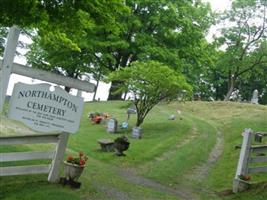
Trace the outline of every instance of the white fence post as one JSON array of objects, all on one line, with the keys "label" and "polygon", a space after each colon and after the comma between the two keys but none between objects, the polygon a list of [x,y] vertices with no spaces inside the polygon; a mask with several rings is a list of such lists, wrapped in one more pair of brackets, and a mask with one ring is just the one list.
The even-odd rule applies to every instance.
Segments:
[{"label": "white fence post", "polygon": [[68,142],[69,134],[70,133],[62,132],[59,137],[59,140],[56,149],[55,155],[51,165],[51,168],[48,177],[48,181],[50,182],[54,182],[54,183],[59,181],[60,177],[60,168],[61,164],[63,161],[65,150]]},{"label": "white fence post", "polygon": [[1,92],[0,101],[0,113],[2,112],[6,94],[7,89],[12,68],[14,58],[18,41],[20,30],[18,27],[14,26],[9,29],[9,33],[7,38],[7,42],[4,53],[0,75],[0,88]]},{"label": "white fence post", "polygon": [[249,157],[251,148],[252,136],[253,135],[251,129],[245,129],[245,131],[243,133],[243,141],[241,149],[240,154],[239,160],[235,177],[233,183],[233,192],[236,193],[240,190],[243,190],[239,187],[242,187],[242,184],[245,188],[246,186],[245,182],[243,185],[242,179],[241,181],[239,177],[241,175],[247,175],[248,173],[248,169]]}]

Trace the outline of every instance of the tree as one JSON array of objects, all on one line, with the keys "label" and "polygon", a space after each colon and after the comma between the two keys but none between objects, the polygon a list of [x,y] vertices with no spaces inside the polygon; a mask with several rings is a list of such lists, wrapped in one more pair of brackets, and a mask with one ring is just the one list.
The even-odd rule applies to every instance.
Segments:
[{"label": "tree", "polygon": [[[131,62],[138,61],[156,60],[170,66],[174,69],[190,73],[192,62],[197,62],[204,46],[200,44],[205,36],[205,32],[210,25],[212,20],[209,6],[198,1],[162,0],[148,0],[144,1],[134,0],[126,0],[125,4],[130,8],[130,12],[118,18],[122,28],[118,35],[111,35],[106,32],[101,34],[105,38],[112,38],[115,42],[111,45],[107,43],[100,48],[97,52],[101,52],[102,56],[100,59],[102,65],[106,67],[111,71],[115,71],[121,68],[131,66]],[[109,100],[116,100],[121,99],[121,93],[115,93],[112,91],[117,91],[117,86],[121,84],[121,80],[113,80],[111,86],[110,91]]]},{"label": "tree", "polygon": [[4,27],[0,27],[0,54],[3,55],[5,42],[5,39],[7,35],[8,30],[6,30],[8,29]]},{"label": "tree", "polygon": [[[98,63],[94,62],[96,52],[99,43],[103,42],[103,38],[98,36],[99,31],[106,31],[115,33],[119,27],[115,20],[116,15],[121,12],[127,12],[121,1],[115,0],[109,1],[99,0],[97,1],[65,1],[54,7],[58,7],[57,11],[62,21],[58,20],[59,26],[44,27],[40,26],[37,30],[37,34],[33,35],[33,42],[27,55],[28,64],[34,67],[62,74],[63,75],[74,78],[79,78],[84,73],[92,73],[96,79],[101,79],[106,70]],[[70,88],[65,88],[66,92],[70,90]]]},{"label": "tree", "polygon": [[186,81],[184,76],[165,65],[161,63],[154,61],[150,61],[146,62],[136,62],[132,63],[131,67],[123,68],[110,74],[109,81],[120,80],[121,82],[116,92],[128,92],[134,96],[132,101],[136,108],[137,113],[137,117],[136,126],[139,127],[143,123],[145,118],[151,109],[160,102],[164,100],[169,101],[177,98],[186,95],[190,96],[191,92],[191,87]]},{"label": "tree", "polygon": [[36,33],[32,47],[32,52],[28,56],[30,64],[35,67],[58,72],[70,77],[77,78],[85,71],[91,71],[91,62],[93,53],[92,46],[99,41],[96,33],[102,30],[115,33],[118,25],[115,21],[115,16],[121,12],[124,12],[125,8],[122,0],[100,0],[92,1],[62,0],[57,1],[45,0],[16,0],[10,1],[6,0],[2,0],[0,6],[0,24],[5,27],[15,24],[23,28],[34,28]]},{"label": "tree", "polygon": [[221,32],[222,36],[217,39],[217,44],[221,47],[225,47],[225,51],[222,55],[218,62],[218,70],[221,71],[221,76],[227,80],[227,93],[224,99],[229,100],[231,95],[241,79],[246,79],[250,76],[247,74],[257,70],[259,74],[263,72],[263,66],[267,64],[267,50],[266,45],[267,29],[266,24],[267,20],[266,16],[267,2],[266,0],[235,0],[232,5],[232,9],[224,13],[221,18],[224,22],[228,22],[229,26],[223,28]]}]

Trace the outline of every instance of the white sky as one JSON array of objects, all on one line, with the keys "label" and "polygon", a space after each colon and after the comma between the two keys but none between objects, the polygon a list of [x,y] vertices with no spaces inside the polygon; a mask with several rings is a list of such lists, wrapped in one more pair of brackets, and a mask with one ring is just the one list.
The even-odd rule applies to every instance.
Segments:
[{"label": "white sky", "polygon": [[232,0],[201,0],[204,2],[209,2],[211,5],[213,11],[222,11],[228,8],[230,8]]},{"label": "white sky", "polygon": [[[7,94],[11,95],[14,84],[18,82],[22,82],[30,84],[36,84],[41,82],[43,82],[38,80],[34,80],[30,78],[18,75],[12,74],[9,83]],[[228,8],[230,8],[232,0],[203,0],[203,2],[210,2],[213,11],[218,11],[216,12],[222,11]],[[100,98],[100,100],[106,100],[108,96],[108,92],[109,90],[110,84],[100,83],[96,96],[97,99]],[[14,62],[20,63],[22,64],[26,64],[26,61],[24,57],[15,57]],[[93,94],[83,92],[82,95],[85,99],[87,101],[92,100]],[[30,41],[30,40],[24,37],[25,36],[20,36],[20,40],[26,41]],[[216,27],[211,27],[210,33],[211,32],[212,33],[216,32]],[[211,33],[207,38],[209,40],[211,39],[212,35]],[[26,53],[26,51],[22,49],[22,53]],[[75,89],[73,92],[76,93]]]}]

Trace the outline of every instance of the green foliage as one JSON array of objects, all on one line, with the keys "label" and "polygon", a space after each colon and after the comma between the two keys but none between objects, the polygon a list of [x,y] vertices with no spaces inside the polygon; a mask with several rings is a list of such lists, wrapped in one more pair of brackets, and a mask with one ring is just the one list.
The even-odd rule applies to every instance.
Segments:
[{"label": "green foliage", "polygon": [[[118,45],[106,46],[101,49],[102,56],[100,60],[102,65],[106,66],[111,71],[115,71],[120,68],[131,66],[131,62],[138,61],[156,60],[180,71],[187,70],[189,75],[192,68],[196,67],[196,63],[201,59],[204,45],[201,44],[205,36],[205,32],[211,24],[212,20],[209,6],[198,1],[193,2],[191,1],[153,0],[139,1],[141,0],[128,0],[124,2],[130,8],[130,12],[119,17],[118,20],[122,28],[119,34],[112,37],[118,41],[123,42],[123,45]],[[111,91],[109,99],[120,99],[122,95],[113,93],[117,88],[118,83],[114,81],[110,90]]]},{"label": "green foliage", "polygon": [[131,65],[131,67],[123,68],[115,72],[111,73],[109,77],[109,81],[120,81],[121,83],[116,92],[128,92],[133,95],[133,102],[136,107],[137,111],[137,119],[136,126],[140,126],[148,113],[155,105],[164,100],[169,101],[175,99],[184,95],[191,96],[191,86],[186,83],[185,77],[181,74],[171,69],[167,66],[155,61],[150,61],[148,62],[136,62]]},{"label": "green foliage", "polygon": [[[103,35],[116,35],[119,30],[119,25],[116,21],[116,16],[125,12],[127,12],[127,10],[122,2],[117,0],[108,1],[104,0],[100,0],[96,1],[74,1],[52,2],[43,2],[46,6],[47,12],[51,12],[59,17],[51,21],[37,26],[37,33],[33,37],[33,44],[29,46],[31,50],[27,55],[28,64],[32,65],[34,67],[55,72],[73,78],[78,78],[86,72],[91,73],[96,80],[100,80],[108,71],[104,68],[102,64],[95,61],[99,59],[98,55],[102,46],[111,46],[113,42],[119,45],[112,37],[108,38],[103,38]],[[54,8],[53,13],[50,9]]]},{"label": "green foliage", "polygon": [[[217,65],[217,71],[219,72],[220,78],[227,82],[228,85],[225,92],[226,93],[225,100],[229,100],[230,97],[234,89],[239,89],[243,97],[247,97],[246,91],[247,87],[241,88],[249,82],[251,77],[259,77],[266,85],[266,78],[264,81],[263,74],[266,68],[267,58],[266,38],[267,36],[266,25],[267,21],[266,12],[266,1],[258,0],[237,0],[233,2],[231,10],[226,11],[221,17],[222,20],[230,25],[221,29],[221,35],[216,41],[219,47],[224,47],[225,51],[219,58]],[[251,92],[256,88],[253,88],[253,84],[251,81],[249,93]],[[261,92],[263,88],[257,88]]]},{"label": "green foliage", "polygon": [[7,35],[7,28],[3,27],[0,27],[0,55],[3,55],[5,42],[5,39],[4,39]]}]

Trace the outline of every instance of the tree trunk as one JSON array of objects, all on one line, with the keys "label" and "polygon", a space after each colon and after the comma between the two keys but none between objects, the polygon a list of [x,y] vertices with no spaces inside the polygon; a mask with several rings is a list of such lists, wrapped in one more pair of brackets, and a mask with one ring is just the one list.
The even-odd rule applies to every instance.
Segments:
[{"label": "tree trunk", "polygon": [[123,99],[125,101],[127,96],[127,92],[125,92]]},{"label": "tree trunk", "polygon": [[228,90],[227,94],[224,99],[224,101],[229,101],[230,99],[231,94],[233,93],[235,82],[236,77],[232,74],[230,76],[229,74],[228,86]]},{"label": "tree trunk", "polygon": [[96,101],[96,95],[99,83],[99,80],[97,80],[96,85],[96,89],[93,96],[93,101]]},{"label": "tree trunk", "polygon": [[109,93],[108,100],[122,100],[122,92],[117,93],[116,91],[117,91],[119,84],[121,84],[121,81],[113,81],[112,80],[111,85]]},{"label": "tree trunk", "polygon": [[95,100],[97,91],[99,85],[100,79],[101,74],[99,74],[99,77],[98,75],[96,82],[97,80],[96,85],[96,89],[93,96],[93,101],[96,101],[96,98]]},{"label": "tree trunk", "polygon": [[[140,127],[140,126],[143,122],[144,119],[140,118],[137,118],[136,127]],[[137,115],[137,117],[138,117],[138,116]]]}]

